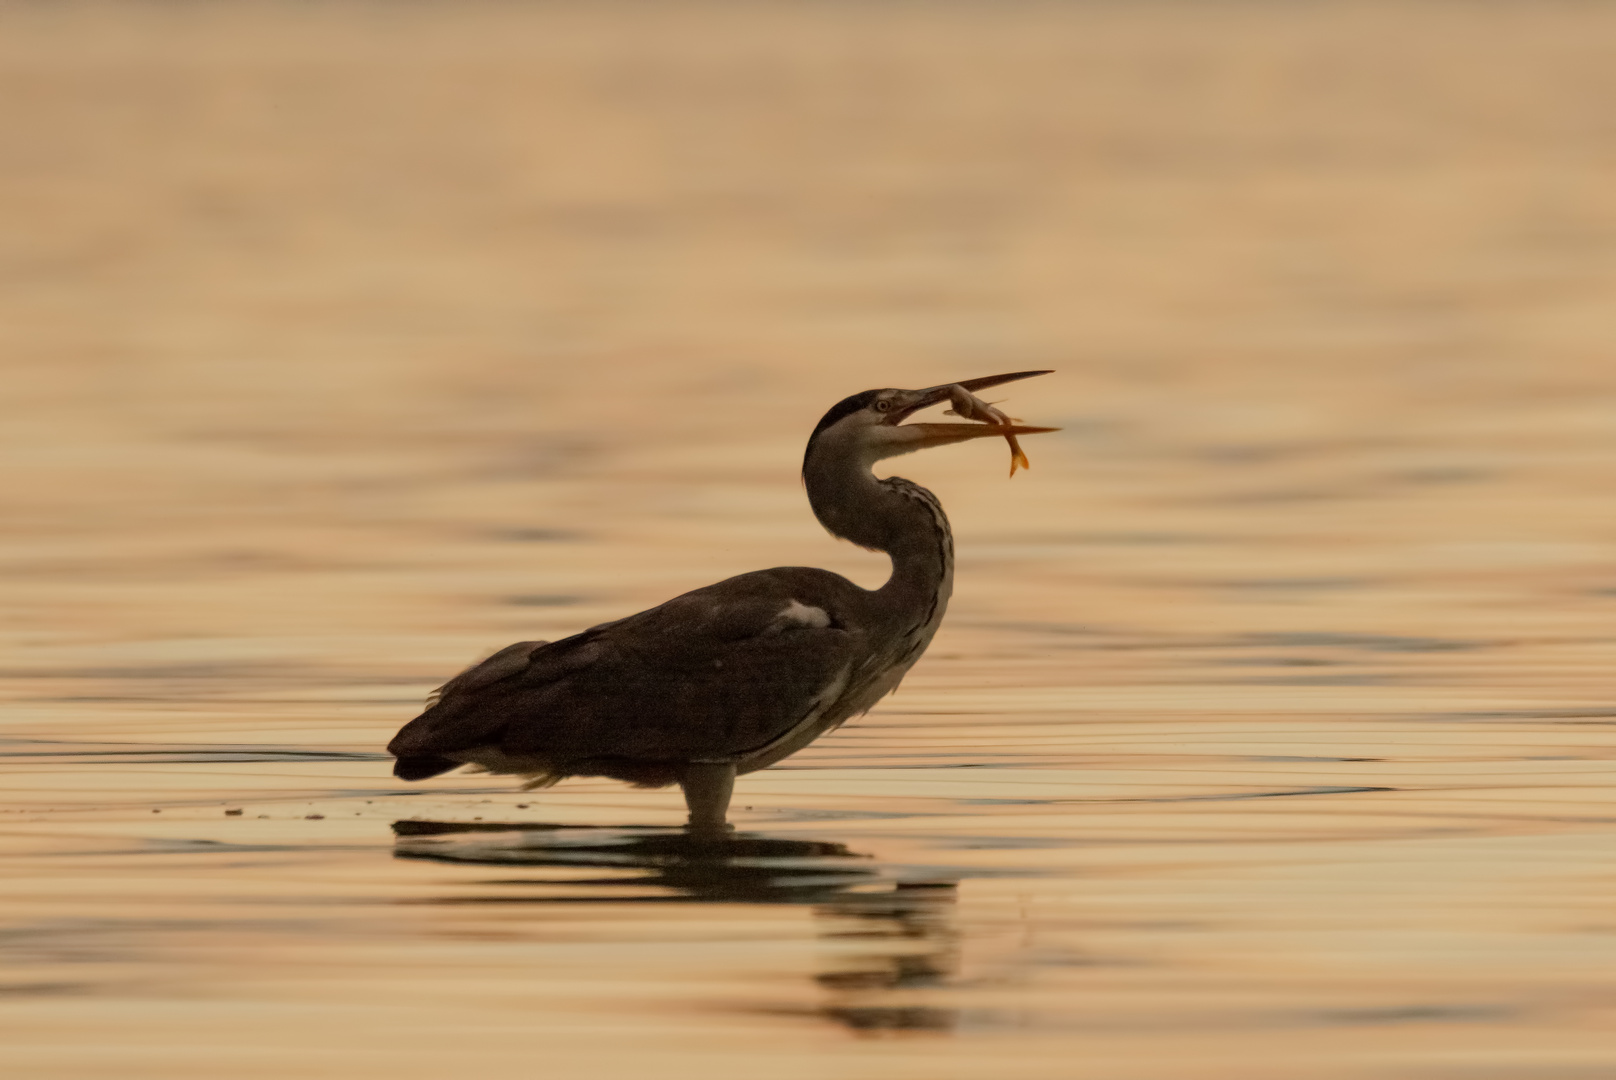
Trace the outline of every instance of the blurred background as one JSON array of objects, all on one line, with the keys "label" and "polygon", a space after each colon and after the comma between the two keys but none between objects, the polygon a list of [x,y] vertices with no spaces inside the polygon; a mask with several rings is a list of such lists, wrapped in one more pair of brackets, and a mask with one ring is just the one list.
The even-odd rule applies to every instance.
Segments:
[{"label": "blurred background", "polygon": [[[766,530],[775,549],[843,559],[805,513],[793,479],[803,437],[824,408],[850,391],[1042,366],[1060,374],[1014,390],[1016,414],[1067,428],[1039,444],[1032,478],[973,496],[1057,531],[1147,531],[1195,515],[1240,533],[1354,533],[1384,570],[1519,569],[1606,559],[1596,535],[1616,394],[1607,345],[1616,321],[1612,12],[1583,3],[577,4],[21,3],[0,11],[3,140],[0,323],[5,364],[6,542],[23,557],[74,569],[71,598],[24,573],[11,617],[41,630],[177,619],[199,634],[440,625],[447,615],[389,587],[346,613],[353,576],[311,574],[449,559],[445,530],[481,533],[476,562],[554,593],[532,551],[497,544],[524,529],[628,539],[645,557],[610,572],[659,576],[647,598],[675,584],[643,530],[711,523],[695,544],[739,565],[743,539]],[[1262,554],[1297,579],[1366,577],[1352,552]],[[1136,569],[1164,573],[1240,552],[1148,551]],[[180,616],[189,585],[222,603]]]},{"label": "blurred background", "polygon": [[[807,432],[838,398],[875,386],[909,387],[1026,368],[1058,373],[1005,389],[1005,409],[1063,432],[1028,440],[1033,469],[1007,482],[1003,447],[971,444],[893,463],[938,492],[956,524],[960,581],[950,619],[902,696],[755,782],[757,824],[834,803],[852,819],[902,791],[908,767],[1068,768],[1055,801],[1199,797],[1289,784],[1343,793],[1323,816],[1286,818],[1286,810],[969,824],[992,812],[932,774],[904,812],[960,815],[938,834],[976,836],[981,847],[1244,842],[1278,829],[1283,856],[1240,848],[1208,878],[1157,867],[1092,903],[1228,930],[1207,912],[1261,911],[1300,937],[1215,943],[1197,967],[1243,984],[1254,949],[1276,964],[1249,988],[1266,1010],[1307,996],[1279,973],[1309,968],[1322,1035],[1296,1019],[1229,1022],[1216,986],[1165,980],[1110,1008],[1134,1040],[1107,1043],[1109,1076],[1185,1076],[1226,1052],[1231,1076],[1254,1071],[1254,1046],[1209,1030],[1259,1032],[1277,1076],[1352,1051],[1365,1024],[1425,1052],[1469,1043],[1527,1071],[1509,1075],[1595,1076],[1609,992],[1591,970],[1558,983],[1569,955],[1608,956],[1604,861],[1576,841],[1437,959],[1405,950],[1363,963],[1348,1002],[1334,959],[1375,947],[1329,936],[1368,909],[1389,913],[1361,930],[1454,932],[1454,913],[1520,852],[1487,847],[1387,849],[1331,862],[1316,841],[1377,836],[1608,837],[1616,520],[1616,8],[1562,0],[1281,2],[11,2],[0,7],[0,734],[14,755],[0,802],[13,853],[47,882],[0,904],[19,936],[95,889],[128,888],[124,863],[97,863],[77,879],[56,854],[105,851],[108,838],[219,843],[221,806],[258,844],[319,844],[303,823],[342,814],[327,866],[344,883],[373,873],[394,809],[356,799],[393,794],[377,752],[427,688],[492,649],[518,638],[554,638],[756,567],[798,563],[834,568],[872,586],[886,562],[828,539],[809,514],[796,475]],[[245,949],[240,927],[189,907],[165,931],[124,927],[109,912],[84,909],[128,951],[110,984],[85,976],[107,1013],[31,998],[13,1016],[41,1037],[37,1076],[100,1075],[73,1033],[137,1014],[106,985],[146,985],[204,923]],[[1008,891],[964,892],[960,931],[1001,971],[1044,971]],[[575,823],[678,819],[678,794],[559,788],[534,814]],[[868,1074],[1003,1068],[999,1051],[856,1061]],[[149,1054],[151,1075],[247,1075],[258,1059]],[[1180,940],[1135,928],[1098,951],[1177,958]],[[210,872],[151,879],[151,904],[193,902]],[[884,855],[933,842],[830,828],[828,839]],[[797,1068],[784,1058],[702,1058],[703,1076]],[[1074,1051],[1058,1039],[1018,1064],[1029,1076],[1063,1073]],[[435,813],[506,799],[504,786],[460,787]],[[1411,865],[1456,867],[1415,899],[1400,885]],[[310,909],[347,892],[313,871],[299,888]],[[1240,892],[1239,882],[1306,861],[1289,884]],[[419,864],[388,870],[392,890],[431,890]],[[311,1059],[356,1075],[339,1039]],[[1523,927],[1594,936],[1523,945]],[[1048,1015],[1078,999],[1051,974]],[[396,927],[387,947],[407,952],[425,933]],[[341,775],[298,754],[349,754]],[[281,945],[235,967],[292,963]],[[131,745],[170,755],[113,767]],[[58,985],[58,953],[26,985]],[[217,995],[235,974],[185,976]],[[786,1038],[754,1015],[744,1038]],[[390,1058],[389,1068],[429,1070],[436,1058]],[[1383,1063],[1341,1075],[1415,1075]]]}]

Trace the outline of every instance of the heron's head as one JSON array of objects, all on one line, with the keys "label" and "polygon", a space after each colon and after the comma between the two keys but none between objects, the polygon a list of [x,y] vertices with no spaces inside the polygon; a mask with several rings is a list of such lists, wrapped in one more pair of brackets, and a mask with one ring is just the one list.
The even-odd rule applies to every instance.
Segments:
[{"label": "heron's head", "polygon": [[1059,430],[1054,428],[1022,426],[1008,423],[902,423],[906,418],[927,407],[951,401],[957,387],[974,391],[1050,372],[1028,371],[979,378],[918,390],[888,389],[869,390],[849,397],[834,405],[822,418],[809,439],[804,461],[805,474],[810,460],[822,454],[856,462],[867,467],[880,460],[925,449],[978,438],[1015,436]]}]

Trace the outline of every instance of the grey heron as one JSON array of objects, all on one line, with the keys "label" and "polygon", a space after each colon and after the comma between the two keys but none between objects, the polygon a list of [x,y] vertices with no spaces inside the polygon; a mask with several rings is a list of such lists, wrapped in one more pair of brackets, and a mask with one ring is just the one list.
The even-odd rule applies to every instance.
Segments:
[{"label": "grey heron", "polygon": [[[885,458],[980,437],[1004,436],[1012,448],[1012,467],[1027,464],[1014,437],[1057,429],[1018,425],[970,392],[1049,372],[1028,370],[917,390],[877,389],[850,396],[827,411],[809,438],[801,472],[811,509],[830,534],[891,557],[892,575],[882,587],[869,591],[830,571],[808,567],[779,567],[739,575],[561,640],[516,642],[454,677],[429,698],[424,713],[404,726],[388,745],[399,779],[420,781],[469,763],[495,773],[523,776],[529,790],[572,776],[616,778],[639,787],[682,786],[692,831],[722,832],[736,776],[770,766],[871,707],[897,685],[933,639],[951,595],[954,557],[949,522],[933,493],[899,476],[877,480],[870,468]],[[901,423],[916,411],[944,402],[973,423]]]}]

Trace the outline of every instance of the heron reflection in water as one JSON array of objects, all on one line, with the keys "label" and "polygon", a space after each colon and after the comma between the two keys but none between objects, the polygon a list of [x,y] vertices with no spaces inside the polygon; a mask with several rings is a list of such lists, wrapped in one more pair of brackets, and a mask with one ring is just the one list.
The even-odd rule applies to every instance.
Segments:
[{"label": "heron reflection in water", "polygon": [[958,1010],[924,1000],[924,991],[943,987],[959,966],[959,934],[954,922],[958,880],[936,872],[910,878],[838,843],[735,832],[721,839],[665,828],[571,828],[517,824],[398,821],[396,857],[475,866],[546,871],[543,875],[486,882],[498,892],[433,901],[440,904],[689,903],[793,904],[811,907],[822,938],[838,945],[814,980],[828,993],[819,1013],[860,1032],[947,1031],[957,1026]]},{"label": "heron reflection in water", "polygon": [[[953,588],[953,543],[947,518],[933,493],[903,478],[875,479],[870,468],[882,459],[976,438],[1002,435],[1011,447],[1011,474],[1028,463],[1015,438],[1056,429],[1020,426],[972,392],[1048,372],[1028,370],[917,390],[874,389],[846,398],[825,414],[808,440],[802,471],[809,501],[818,520],[833,535],[891,556],[893,573],[883,587],[869,591],[834,573],[811,567],[780,567],[740,575],[554,643],[528,641],[509,646],[450,680],[429,699],[426,712],[403,727],[389,745],[398,778],[418,781],[468,764],[525,778],[524,788],[546,787],[568,776],[604,776],[646,787],[682,786],[692,831],[723,832],[735,777],[776,763],[871,706],[896,687],[937,631]],[[918,410],[947,402],[966,424],[902,423]]]}]

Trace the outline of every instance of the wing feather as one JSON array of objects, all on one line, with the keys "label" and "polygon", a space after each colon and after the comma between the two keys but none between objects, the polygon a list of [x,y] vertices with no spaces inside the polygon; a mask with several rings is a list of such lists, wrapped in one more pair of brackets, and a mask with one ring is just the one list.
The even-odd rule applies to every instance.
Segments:
[{"label": "wing feather", "polygon": [[[449,754],[491,746],[514,758],[541,758],[561,765],[605,758],[670,761],[725,757],[766,745],[790,731],[856,660],[864,637],[836,613],[864,592],[833,574],[811,571],[835,582],[832,589],[802,572],[761,571],[687,593],[660,606],[551,644],[523,642],[505,649],[446,683],[434,704],[402,730],[389,748],[394,754]],[[805,624],[792,610],[807,604],[827,611],[826,626]]]},{"label": "wing feather", "polygon": [[505,647],[482,661],[469,667],[429,693],[424,705],[429,708],[437,704],[447,696],[476,690],[524,671],[529,666],[533,652],[549,643],[545,641],[524,641]]}]

